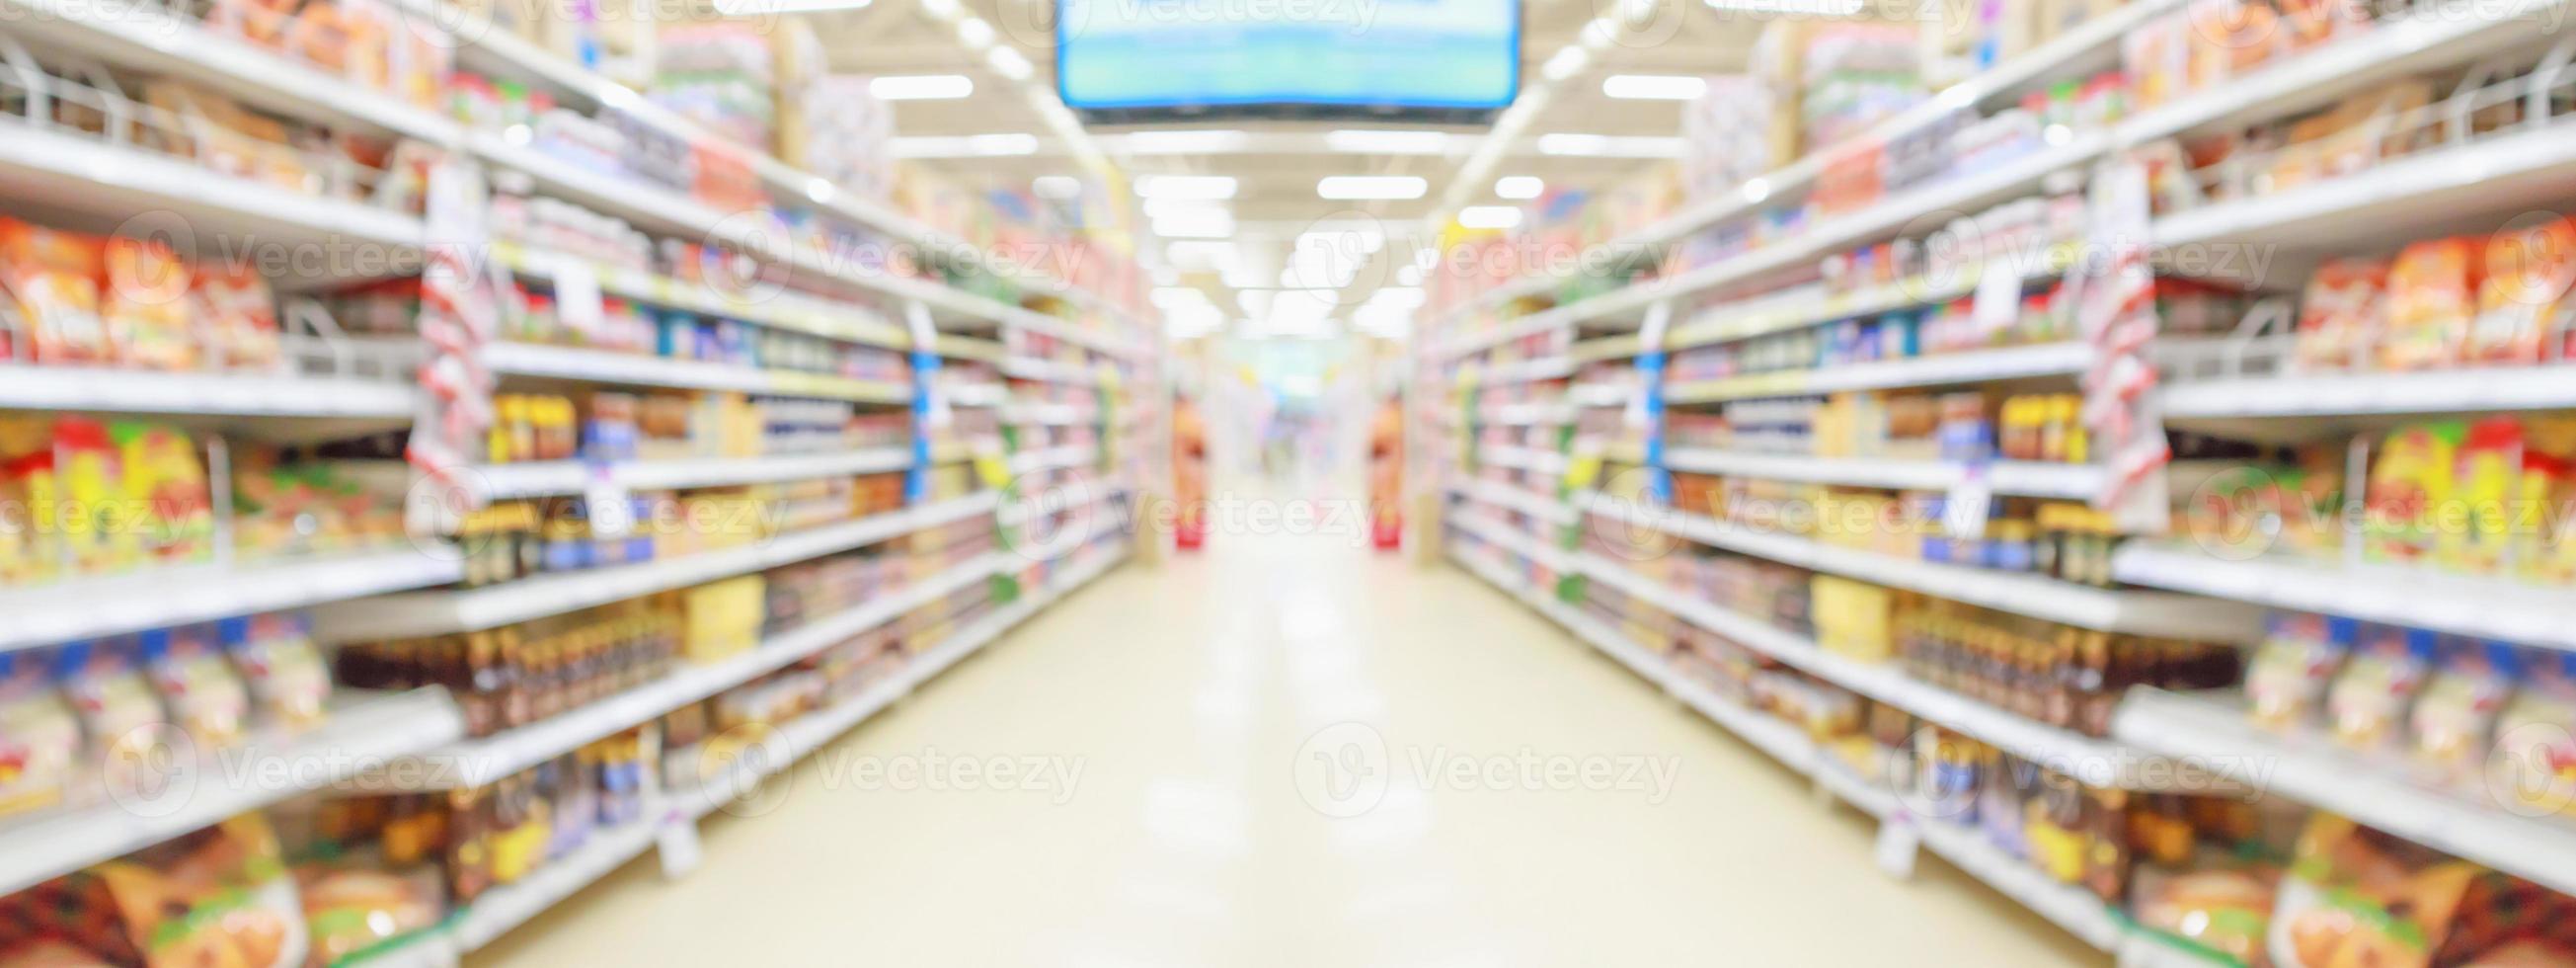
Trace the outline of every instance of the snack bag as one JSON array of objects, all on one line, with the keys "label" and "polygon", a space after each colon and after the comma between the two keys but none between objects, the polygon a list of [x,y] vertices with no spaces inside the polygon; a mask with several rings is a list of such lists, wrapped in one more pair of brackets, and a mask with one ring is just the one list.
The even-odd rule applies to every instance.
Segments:
[{"label": "snack bag", "polygon": [[2431,631],[2390,626],[2368,626],[2362,633],[2362,640],[2328,694],[2329,727],[2338,741],[2356,750],[2375,751],[2395,747],[2402,738],[2407,715],[2436,660],[2436,636]]},{"label": "snack bag", "polygon": [[58,510],[52,453],[49,449],[0,459],[0,586],[23,587],[54,579],[61,562],[60,528],[54,513]]},{"label": "snack bag", "polygon": [[193,562],[208,559],[213,554],[214,520],[206,477],[193,442],[182,433],[168,426],[120,421],[108,429],[117,447],[127,531],[133,532],[135,549],[154,563]]},{"label": "snack bag", "polygon": [[2467,436],[2467,426],[2456,421],[2404,426],[2389,434],[2372,469],[2365,499],[2367,515],[2364,522],[2365,554],[2370,560],[2395,564],[2421,564],[2434,559],[2441,510],[2454,500],[2458,450]]},{"label": "snack bag", "polygon": [[203,625],[181,629],[149,631],[139,636],[140,657],[150,679],[175,724],[203,748],[220,749],[238,745],[247,733],[250,701],[247,688],[216,643],[214,630]]},{"label": "snack bag", "polygon": [[191,278],[195,316],[202,340],[222,368],[249,370],[273,370],[281,364],[280,324],[273,296],[266,280],[244,268],[229,268],[219,264],[200,265]]},{"label": "snack bag", "polygon": [[55,231],[0,216],[0,287],[15,294],[18,312],[30,328],[31,349],[37,362],[68,365],[104,365],[117,361],[117,348],[100,314],[98,285],[102,269],[101,240],[94,237]]},{"label": "snack bag", "polygon": [[2280,875],[2277,866],[2248,864],[2192,869],[2151,865],[2140,868],[2132,892],[2132,916],[2142,927],[2181,941],[2185,946],[2213,952],[2242,965],[2261,964],[2264,940],[2269,932]]},{"label": "snack bag", "polygon": [[2302,368],[2337,370],[2350,368],[2365,361],[2366,351],[2384,327],[2385,298],[2390,264],[2381,259],[2330,259],[2320,265],[2311,276],[2301,303],[2296,328],[2296,358]]},{"label": "snack bag", "polygon": [[2462,359],[2469,364],[2536,364],[2550,353],[2549,336],[2566,331],[2567,318],[2576,305],[2569,297],[2570,284],[2576,284],[2576,221],[2556,219],[2532,229],[2500,233],[2489,240],[2484,249],[2483,277],[2479,285],[2477,313],[2463,346]]},{"label": "snack bag", "polygon": [[2472,882],[2448,935],[2439,947],[2433,964],[2466,968],[2569,968],[2576,965],[2576,899],[2516,877],[2490,872]]},{"label": "snack bag", "polygon": [[2488,759],[2494,726],[2520,677],[2520,653],[2508,643],[2454,638],[2441,643],[2439,668],[2425,687],[2410,715],[2413,758],[2422,781],[2437,786],[2454,786],[2476,778]]},{"label": "snack bag", "polygon": [[2532,524],[2522,519],[2525,450],[2520,421],[2512,416],[2481,420],[2470,426],[2459,451],[2453,478],[2457,491],[2454,498],[2465,511],[2464,517],[2446,513],[2437,517],[2435,533],[2439,561],[2448,569],[2470,574],[2487,575],[2504,573],[2516,539],[2516,527]]},{"label": "snack bag", "polygon": [[325,716],[332,687],[329,668],[310,635],[309,617],[301,613],[274,613],[255,616],[229,618],[216,623],[219,642],[244,680],[259,719],[294,732],[320,725]]},{"label": "snack bag", "polygon": [[2267,635],[2258,646],[2249,666],[2246,682],[2253,722],[2268,729],[2286,730],[2313,722],[2324,704],[2327,691],[2353,647],[2360,623],[2352,619],[2299,613],[2275,613],[2269,621]]},{"label": "snack bag", "polygon": [[276,835],[260,815],[253,813],[98,866],[91,873],[106,885],[132,944],[142,953],[145,968],[199,968],[206,965],[236,968],[291,968],[306,961],[307,941],[292,879],[286,876]]},{"label": "snack bag", "polygon": [[2473,883],[2483,875],[2480,867],[2358,825],[2336,815],[2319,812],[2301,836],[2291,874],[2282,884],[2268,943],[2272,963],[2279,968],[2337,968],[2342,965],[2377,968],[2425,968],[2443,944]]},{"label": "snack bag", "polygon": [[437,869],[427,865],[409,865],[397,870],[383,870],[356,863],[300,865],[294,870],[305,928],[310,937],[311,953],[308,963],[317,966],[333,965],[390,940],[435,926],[445,915],[445,892]]},{"label": "snack bag", "polygon": [[112,343],[119,348],[120,362],[149,369],[182,370],[196,369],[201,361],[188,298],[192,271],[166,245],[150,240],[114,237],[104,245],[104,287],[101,293],[101,316]]},{"label": "snack bag", "polygon": [[37,651],[0,652],[0,816],[52,806],[62,799],[81,747],[80,723],[56,687],[48,655]]},{"label": "snack bag", "polygon": [[2458,237],[2414,242],[2401,250],[2390,268],[2387,330],[2378,350],[2381,367],[2394,370],[2426,369],[2458,363],[2477,307],[2477,294],[2484,263],[2475,240]]},{"label": "snack bag", "polygon": [[2486,760],[2486,786],[2505,807],[2522,814],[2576,814],[2576,653],[2532,649],[2522,654],[2520,688],[2508,699],[2494,722],[2494,744]]},{"label": "snack bag", "polygon": [[86,754],[97,759],[110,789],[136,789],[139,781],[172,768],[159,728],[170,723],[157,695],[143,675],[130,642],[86,641],[63,645],[55,654],[55,676],[91,744]]},{"label": "snack bag", "polygon": [[70,573],[92,575],[123,571],[134,562],[139,541],[130,508],[122,499],[122,461],[104,425],[86,419],[65,417],[56,420],[50,478],[51,501],[35,505],[40,512],[50,504]]},{"label": "snack bag", "polygon": [[2535,519],[2517,519],[2514,557],[2520,578],[2537,583],[2552,585],[2576,584],[2576,515],[2560,510],[2576,508],[2576,462],[2537,452],[2525,452],[2520,500],[2535,503],[2546,511]]}]

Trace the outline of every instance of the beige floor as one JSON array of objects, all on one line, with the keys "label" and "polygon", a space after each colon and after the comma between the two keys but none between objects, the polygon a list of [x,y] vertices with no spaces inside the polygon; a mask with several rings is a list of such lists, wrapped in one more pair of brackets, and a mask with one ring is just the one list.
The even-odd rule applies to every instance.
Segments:
[{"label": "beige floor", "polygon": [[[1927,856],[1910,884],[1877,873],[1865,819],[1815,803],[1802,781],[1457,569],[1422,569],[1327,538],[1222,536],[1210,551],[1151,570],[1131,565],[1059,606],[852,735],[736,816],[709,822],[702,869],[666,883],[650,858],[632,865],[478,956],[484,965],[659,964],[1057,965],[1108,968],[1173,966],[1942,965],[2102,964],[2092,951]],[[925,763],[938,757],[1055,757],[1083,768],[1068,800],[1047,789],[900,791],[854,781],[869,764]],[[1630,761],[1670,764],[1669,796],[1617,780]],[[1426,764],[1502,763],[1501,772],[1423,782]],[[1588,790],[1577,771],[1589,759],[1607,764]]]}]

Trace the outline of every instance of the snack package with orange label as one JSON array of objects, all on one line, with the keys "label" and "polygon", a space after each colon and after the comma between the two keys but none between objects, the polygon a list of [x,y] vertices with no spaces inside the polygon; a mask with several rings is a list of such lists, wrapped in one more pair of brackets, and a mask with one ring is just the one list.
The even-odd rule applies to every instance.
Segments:
[{"label": "snack package with orange label", "polygon": [[2559,218],[2529,229],[2499,233],[2486,243],[2475,318],[2467,333],[2461,356],[2468,364],[2533,364],[2552,354],[2551,337],[2570,332],[2570,315],[2576,315],[2576,299],[2570,299],[2570,286],[2576,286],[2576,221]]},{"label": "snack package with orange label", "polygon": [[2380,366],[2394,370],[2429,369],[2457,364],[2476,310],[2484,260],[2477,240],[2457,237],[2416,242],[2402,249],[2390,268],[2387,328],[2379,348]]},{"label": "snack package with orange label", "polygon": [[29,328],[27,352],[38,362],[67,365],[106,365],[117,361],[118,350],[101,315],[99,285],[103,257],[100,239],[76,233],[59,232],[0,216],[0,290],[13,299],[15,311]]}]

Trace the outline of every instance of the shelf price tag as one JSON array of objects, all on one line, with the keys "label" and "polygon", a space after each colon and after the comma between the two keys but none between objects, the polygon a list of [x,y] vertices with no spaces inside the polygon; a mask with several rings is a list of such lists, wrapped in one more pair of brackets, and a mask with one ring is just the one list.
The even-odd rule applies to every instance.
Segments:
[{"label": "shelf price tag", "polygon": [[608,466],[594,467],[593,476],[584,489],[584,511],[594,537],[611,539],[626,537],[632,530],[635,523],[631,496],[627,489],[616,480]]},{"label": "shelf price tag", "polygon": [[1990,256],[1980,271],[1974,294],[1972,318],[1978,331],[1989,336],[2012,328],[2018,321],[2022,297],[2023,280],[2020,271],[2005,255]]},{"label": "shelf price tag", "polygon": [[597,275],[589,264],[573,258],[554,259],[553,276],[558,318],[564,327],[573,332],[588,335],[596,335],[604,324],[604,302]]},{"label": "shelf price tag", "polygon": [[677,879],[687,875],[699,867],[702,861],[702,845],[694,819],[675,813],[665,819],[656,832],[657,854],[664,876],[669,879]]},{"label": "shelf price tag", "polygon": [[1962,540],[1974,540],[1984,535],[1993,503],[1993,488],[1986,464],[1977,463],[1964,466],[1960,480],[1947,492],[1942,509],[1943,527],[1950,538]]},{"label": "shelf price tag", "polygon": [[1874,854],[1877,865],[1884,873],[1899,880],[1910,879],[1919,853],[1920,831],[1909,811],[1899,808],[1881,824],[1876,841]]}]

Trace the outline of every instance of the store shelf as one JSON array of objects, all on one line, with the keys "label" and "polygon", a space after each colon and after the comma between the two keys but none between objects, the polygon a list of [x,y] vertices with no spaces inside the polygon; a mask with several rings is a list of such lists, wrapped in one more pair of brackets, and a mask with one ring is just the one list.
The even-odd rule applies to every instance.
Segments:
[{"label": "store shelf", "polygon": [[2474,8],[2438,5],[2423,7],[2420,15],[2375,23],[2368,29],[2226,80],[2175,102],[2133,116],[2115,126],[2115,142],[2127,147],[2215,126],[2282,117],[2331,102],[2367,88],[2447,66],[2465,64],[2513,47],[2547,41],[2541,26],[2562,14],[2567,0],[2500,0]]},{"label": "store shelf", "polygon": [[920,686],[981,649],[1066,594],[1094,580],[1126,556],[1122,548],[1076,566],[1047,587],[985,615],[927,651],[913,656],[884,680],[870,686],[838,705],[804,716],[767,736],[761,753],[744,757],[735,771],[672,795],[677,813],[694,818],[705,817],[745,794],[759,781],[782,771],[918,689]]},{"label": "store shelf", "polygon": [[[2576,189],[2576,132],[2562,125],[2489,137],[2465,146],[2434,150],[2381,163],[2369,169],[2285,191],[2203,206],[2158,218],[2154,227],[2154,245],[2169,252],[2219,244],[2274,247],[2299,252],[2317,252],[2349,246],[2354,239],[2407,239],[2487,215],[2510,215],[2527,209],[2534,198],[2562,197]],[[2229,278],[2256,276],[2263,266],[2249,256],[2210,259],[2210,275]]]},{"label": "store shelf", "polygon": [[1516,426],[1539,425],[1556,425],[1572,422],[1574,417],[1572,408],[1562,404],[1523,403],[1483,407],[1477,414],[1478,420],[1485,423]]},{"label": "store shelf", "polygon": [[1475,448],[1479,463],[1490,466],[1522,470],[1548,474],[1560,473],[1564,469],[1566,459],[1563,454],[1534,448],[1502,445],[1486,445]]},{"label": "store shelf", "polygon": [[1005,385],[997,383],[980,383],[978,384],[949,386],[939,390],[940,399],[951,407],[1006,407],[1012,396]]},{"label": "store shelf", "polygon": [[2117,714],[2113,731],[2127,742],[2178,757],[2250,764],[2264,776],[2266,789],[2433,848],[2528,879],[2557,891],[2576,893],[2576,827],[2552,812],[2521,815],[2496,805],[2488,795],[2482,771],[2466,790],[2444,790],[2418,784],[2401,761],[2355,753],[2312,728],[2291,735],[2268,731],[2249,722],[2242,696],[2224,692],[2214,697],[2140,689],[2129,694]]},{"label": "store shelf", "polygon": [[1097,445],[1067,445],[1059,447],[1017,453],[1010,458],[1010,468],[1014,474],[1027,474],[1048,470],[1088,467],[1099,463],[1100,453]]},{"label": "store shelf", "polygon": [[359,419],[409,421],[420,405],[415,385],[400,381],[275,374],[173,372],[0,364],[0,408],[16,409],[248,417]]},{"label": "store shelf", "polygon": [[811,455],[647,461],[595,465],[579,461],[554,461],[480,466],[469,470],[469,477],[488,500],[581,493],[593,483],[604,479],[628,490],[663,490],[742,485],[900,471],[912,467],[913,457],[910,447],[885,447]]},{"label": "store shelf", "polygon": [[1762,532],[1709,517],[1585,494],[1577,502],[1591,513],[1714,547],[1788,564],[1983,607],[2082,627],[2143,635],[2225,642],[2252,642],[2261,636],[2265,611],[2260,608],[2188,595],[2095,588],[2035,575],[1910,559],[1824,543],[1801,535]]},{"label": "store shelf", "polygon": [[[1933,305],[1971,296],[1989,267],[1981,264],[1847,292],[1828,292],[1820,284],[1798,287],[1778,294],[1753,298],[1674,326],[1665,339],[1666,350],[1736,341],[1908,308]],[[2060,243],[2035,253],[2013,253],[1995,258],[1996,270],[2014,272],[2026,283],[2060,275],[2082,250],[2079,243]]]},{"label": "store shelf", "polygon": [[2392,373],[2286,375],[2188,382],[2167,382],[2162,389],[2159,407],[2168,420],[2398,416],[2566,409],[2576,409],[2576,366],[2561,365]]},{"label": "store shelf", "polygon": [[612,383],[625,385],[698,389],[886,404],[908,403],[912,397],[912,387],[901,382],[860,380],[814,373],[775,370],[619,352],[515,343],[497,343],[486,347],[483,356],[486,366],[499,375]]},{"label": "store shelf", "polygon": [[1000,362],[1000,370],[1004,376],[1014,379],[1072,384],[1080,386],[1099,386],[1102,382],[1101,372],[1094,367],[1073,363],[1025,357],[1010,357]]},{"label": "store shelf", "polygon": [[603,264],[557,252],[534,250],[505,239],[492,244],[494,262],[531,281],[553,282],[565,271],[577,268],[593,279],[602,293],[659,306],[885,348],[910,349],[912,340],[905,330],[871,308],[788,291],[730,294],[709,286],[624,267]]},{"label": "store shelf", "polygon": [[865,632],[956,591],[986,580],[1002,563],[999,555],[984,555],[934,576],[769,638],[749,652],[714,663],[683,667],[654,683],[587,704],[536,723],[446,745],[390,764],[355,781],[360,789],[384,791],[477,788],[657,718],[670,711],[743,684]]},{"label": "store shelf", "polygon": [[588,608],[763,570],[869,545],[994,510],[996,494],[985,493],[764,538],[743,546],[633,564],[540,575],[480,588],[395,595],[325,607],[316,613],[316,634],[325,641],[348,642],[427,636],[485,629]]},{"label": "store shelf", "polygon": [[1856,390],[1935,386],[2078,375],[2090,367],[2095,355],[2090,344],[2071,342],[1941,355],[1868,363],[1847,364],[1812,370],[1787,371],[1701,381],[1668,384],[1663,394],[1666,404],[1695,404],[1754,398],[1826,394]]},{"label": "store shelf", "polygon": [[2128,541],[2114,554],[2113,575],[2120,581],[2269,606],[2497,639],[2564,650],[2576,650],[2576,592],[2509,581],[2394,567],[2340,565],[2279,556],[2227,559],[2183,544]]},{"label": "store shelf", "polygon": [[1572,375],[1576,368],[1573,361],[1564,357],[1548,357],[1516,362],[1495,364],[1474,369],[1473,379],[1476,385],[1482,386],[1562,379]]},{"label": "store shelf", "polygon": [[[1691,448],[1668,448],[1663,455],[1665,468],[1685,472],[1860,487],[1911,490],[1949,490],[1967,481],[1972,473],[1970,465],[1933,461],[1910,461],[1864,458],[1828,458]],[[1996,494],[2088,501],[2102,492],[2109,479],[2100,466],[2006,461],[1987,464],[1977,469]]]},{"label": "store shelf", "polygon": [[1453,509],[1446,517],[1452,526],[1481,538],[1491,544],[1537,563],[1551,571],[1562,573],[1570,571],[1565,553],[1534,536],[1477,513]]},{"label": "store shelf", "polygon": [[426,689],[396,694],[344,693],[322,725],[301,735],[255,735],[239,749],[201,751],[186,767],[161,778],[156,792],[0,820],[0,896],[310,791],[324,789],[354,776],[364,767],[454,741],[463,734],[463,721],[443,690]]},{"label": "store shelf", "polygon": [[1563,524],[1575,523],[1578,515],[1573,507],[1551,497],[1495,481],[1478,479],[1450,484],[1449,488],[1452,492],[1526,514],[1542,520]]},{"label": "store shelf", "polygon": [[0,589],[0,650],[13,650],[280,610],[296,609],[342,600],[451,583],[463,574],[454,550],[426,543],[419,547],[228,565],[172,566],[105,578],[72,580]]},{"label": "store shelf", "polygon": [[336,255],[319,261],[298,280],[309,284],[395,275],[406,266],[416,266],[425,228],[419,219],[395,211],[224,175],[188,160],[0,118],[0,193],[16,199],[39,199],[92,216],[120,221],[133,219],[138,212],[161,212],[176,220],[202,244],[211,247],[220,241]]},{"label": "store shelf", "polygon": [[1716,604],[1689,597],[1678,590],[1588,552],[1574,555],[1575,570],[1688,622],[1836,684],[2097,787],[2129,789],[2212,789],[2211,780],[2178,763],[2166,762],[2123,745],[2043,724],[1912,679],[1895,667],[1864,663],[1825,651],[1811,639]]},{"label": "store shelf", "polygon": [[1452,550],[1451,557],[1499,588],[1509,592],[1668,694],[1833,795],[1883,823],[1903,824],[1917,832],[1921,846],[2096,948],[2111,952],[2129,944],[2133,937],[2096,896],[2081,888],[2056,882],[2024,862],[1995,849],[1977,830],[1914,818],[1896,795],[1865,780],[1816,746],[1804,732],[1785,721],[1730,702],[1678,673],[1667,661],[1609,629],[1576,608],[1529,594],[1486,563]]},{"label": "store shelf", "polygon": [[1008,351],[1002,343],[992,340],[942,333],[935,338],[933,345],[934,352],[943,357],[998,364],[1009,357]]},{"label": "store shelf", "polygon": [[1092,408],[1061,404],[1012,403],[1003,405],[1002,416],[1005,422],[1017,424],[1072,425],[1092,423],[1098,421],[1098,411]]}]

